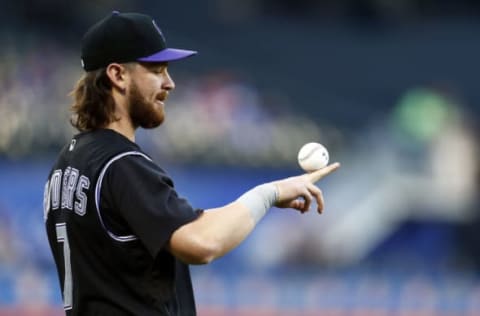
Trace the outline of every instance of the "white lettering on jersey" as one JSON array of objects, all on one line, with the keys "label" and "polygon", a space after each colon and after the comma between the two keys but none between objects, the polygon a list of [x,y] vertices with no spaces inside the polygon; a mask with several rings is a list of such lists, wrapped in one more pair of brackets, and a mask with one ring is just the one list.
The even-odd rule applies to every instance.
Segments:
[{"label": "white lettering on jersey", "polygon": [[46,220],[50,210],[56,210],[60,208],[66,210],[74,210],[76,214],[82,216],[86,214],[87,206],[87,195],[84,191],[89,189],[90,185],[90,181],[88,177],[80,174],[78,169],[69,166],[63,171],[60,169],[54,170],[50,179],[45,185],[44,196],[44,219]]},{"label": "white lettering on jersey", "polygon": [[76,188],[79,175],[79,171],[75,168],[67,167],[64,173],[63,179],[62,194],[62,208],[66,209],[73,210],[73,197],[75,188]]},{"label": "white lettering on jersey", "polygon": [[51,209],[54,210],[58,209],[60,206],[60,198],[62,171],[63,170],[58,169],[53,172],[50,182],[51,203]]},{"label": "white lettering on jersey", "polygon": [[50,185],[50,181],[47,181],[45,185],[44,192],[43,204],[44,216],[44,221],[46,221],[48,216],[48,214],[50,207],[50,191],[49,189]]},{"label": "white lettering on jersey", "polygon": [[85,215],[86,211],[87,201],[87,196],[83,190],[87,190],[90,186],[90,182],[89,178],[83,175],[79,179],[76,191],[76,196],[77,200],[75,203],[75,213],[81,216]]},{"label": "white lettering on jersey", "polygon": [[67,207],[68,201],[68,184],[70,176],[71,168],[72,167],[67,167],[63,173],[62,187],[61,194],[61,207],[64,208],[69,208]]}]

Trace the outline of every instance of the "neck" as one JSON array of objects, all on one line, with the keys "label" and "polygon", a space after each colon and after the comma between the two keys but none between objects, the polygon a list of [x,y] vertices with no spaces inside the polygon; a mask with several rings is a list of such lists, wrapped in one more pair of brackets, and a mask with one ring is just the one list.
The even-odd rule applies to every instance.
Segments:
[{"label": "neck", "polygon": [[130,141],[135,142],[135,130],[131,124],[123,119],[119,119],[121,120],[113,122],[104,127],[113,130],[129,139]]},{"label": "neck", "polygon": [[113,91],[112,96],[116,105],[115,108],[115,117],[119,119],[113,122],[112,122],[105,126],[105,128],[113,130],[129,139],[130,141],[135,142],[135,132],[136,128],[132,125],[127,109],[125,102],[125,98],[119,95],[118,95],[117,91]]}]

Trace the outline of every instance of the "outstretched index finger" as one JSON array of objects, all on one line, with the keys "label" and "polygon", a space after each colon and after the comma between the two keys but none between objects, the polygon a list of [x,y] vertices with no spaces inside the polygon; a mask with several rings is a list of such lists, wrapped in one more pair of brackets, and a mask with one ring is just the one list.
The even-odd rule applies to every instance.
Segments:
[{"label": "outstretched index finger", "polygon": [[307,174],[308,179],[312,182],[310,183],[315,183],[317,182],[324,177],[335,171],[340,167],[340,163],[339,162],[335,162],[335,163],[329,165],[325,167]]}]

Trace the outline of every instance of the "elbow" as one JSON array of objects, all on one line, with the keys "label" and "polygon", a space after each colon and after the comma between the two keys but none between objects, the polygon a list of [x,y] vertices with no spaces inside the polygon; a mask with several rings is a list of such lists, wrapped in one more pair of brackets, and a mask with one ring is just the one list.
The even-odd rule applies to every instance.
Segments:
[{"label": "elbow", "polygon": [[200,265],[207,264],[220,257],[227,251],[228,247],[222,237],[207,229],[199,229],[193,224],[187,224],[176,230],[171,237],[168,246],[168,250],[176,257],[187,264]]},{"label": "elbow", "polygon": [[211,263],[214,260],[221,256],[221,248],[218,242],[211,240],[202,240],[198,245],[195,252],[192,256],[190,264],[199,265],[203,265]]},{"label": "elbow", "polygon": [[206,256],[204,257],[200,257],[196,258],[188,263],[191,265],[204,265],[208,264],[214,260],[215,258],[211,256]]},{"label": "elbow", "polygon": [[171,253],[186,264],[197,265],[203,265],[207,264],[211,262],[222,255],[222,247],[220,242],[214,239],[210,238],[200,238],[200,236],[189,236],[188,242],[179,244],[171,243],[169,248]]}]

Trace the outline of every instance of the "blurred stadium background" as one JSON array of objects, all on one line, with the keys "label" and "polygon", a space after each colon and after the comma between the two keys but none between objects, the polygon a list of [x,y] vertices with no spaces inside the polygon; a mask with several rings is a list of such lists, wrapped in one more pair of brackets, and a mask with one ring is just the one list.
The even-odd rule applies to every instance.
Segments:
[{"label": "blurred stadium background", "polygon": [[139,131],[137,142],[174,176],[179,192],[200,208],[216,207],[230,201],[255,184],[299,173],[295,154],[305,142],[318,141],[328,146],[332,160],[343,162],[342,170],[319,184],[327,198],[325,215],[273,210],[241,247],[211,265],[192,268],[199,315],[480,315],[479,129],[480,91],[478,84],[480,45],[480,2],[469,0],[420,1],[348,0],[327,1],[297,0],[97,1],[21,0],[0,3],[0,315],[47,316],[62,314],[59,287],[43,227],[42,200],[44,183],[54,155],[74,131],[69,125],[68,93],[82,72],[79,58],[80,38],[87,27],[112,10],[145,12],[155,17],[171,46],[197,49],[201,54],[185,62],[171,65],[171,73],[178,87],[167,105],[167,122],[156,131]]}]

